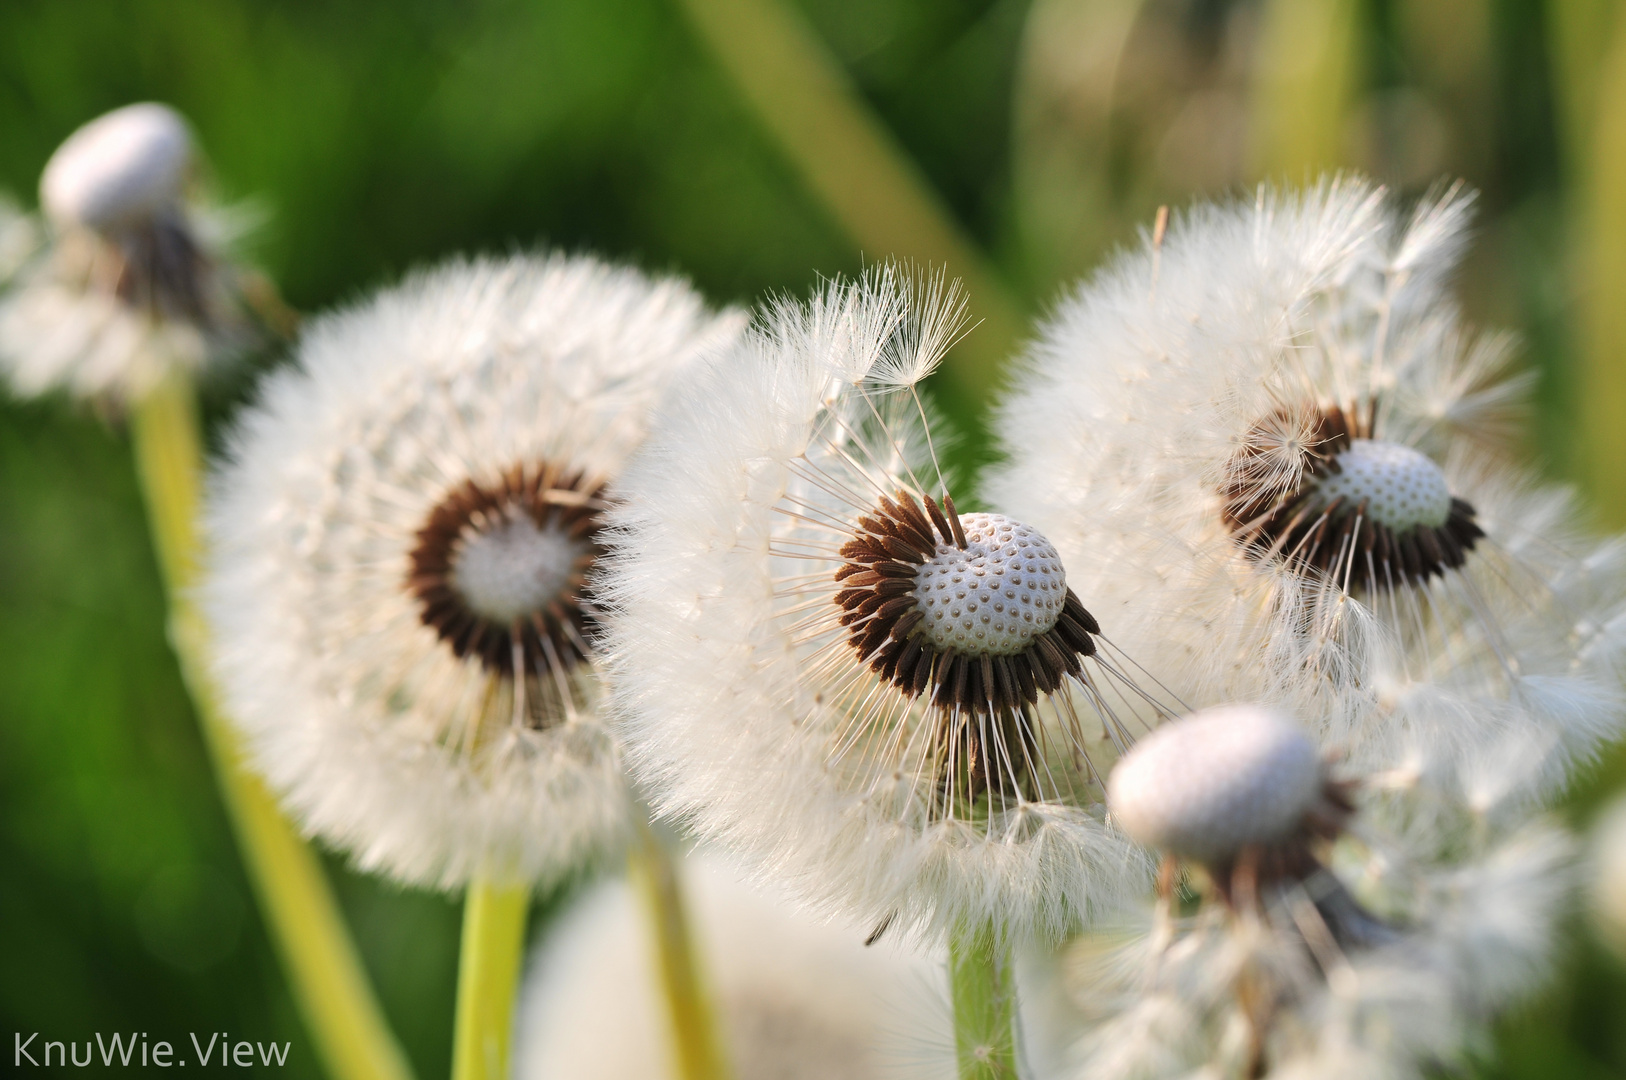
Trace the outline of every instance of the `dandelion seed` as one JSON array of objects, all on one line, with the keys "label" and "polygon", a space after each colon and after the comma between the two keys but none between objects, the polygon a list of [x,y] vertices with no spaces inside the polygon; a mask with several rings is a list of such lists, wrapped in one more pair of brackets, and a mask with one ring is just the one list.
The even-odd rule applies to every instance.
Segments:
[{"label": "dandelion seed", "polygon": [[688,384],[626,476],[627,503],[615,515],[604,593],[613,611],[610,649],[631,763],[656,792],[657,807],[764,861],[811,895],[877,927],[938,934],[994,920],[1013,935],[1059,932],[1143,879],[1144,865],[1102,819],[1099,775],[1160,707],[1075,593],[1054,548],[1036,529],[998,513],[959,513],[938,469],[925,410],[906,374],[928,372],[949,336],[953,290],[908,290],[885,268],[856,283],[832,283],[804,307],[780,302],[728,356]]},{"label": "dandelion seed", "polygon": [[1508,458],[1526,378],[1507,375],[1510,341],[1467,332],[1444,288],[1462,248],[1470,200],[1456,188],[1426,200],[1407,218],[1394,213],[1380,188],[1340,179],[1292,196],[1263,189],[1253,204],[1196,207],[1170,225],[1162,247],[1128,254],[1075,293],[1043,327],[998,421],[1010,462],[989,477],[989,497],[1048,535],[1118,642],[1196,706],[1232,700],[1279,700],[1320,723],[1320,735],[1361,771],[1384,771],[1415,755],[1449,772],[1513,728],[1539,735],[1543,767],[1531,771],[1528,788],[1550,790],[1620,726],[1626,578],[1622,544],[1585,537],[1567,492],[1545,486]]},{"label": "dandelion seed", "polygon": [[625,792],[615,744],[599,713],[603,695],[593,641],[597,617],[586,579],[603,546],[604,515],[624,461],[642,437],[649,412],[675,374],[739,330],[736,317],[710,315],[690,288],[582,258],[549,257],[454,262],[310,326],[293,368],[275,373],[232,435],[230,460],[215,475],[209,516],[214,561],[205,599],[217,631],[219,681],[260,767],[306,827],[371,867],[411,882],[450,887],[481,878],[546,883],[614,843],[625,821]]},{"label": "dandelion seed", "polygon": [[243,305],[244,278],[226,253],[234,226],[228,216],[202,206],[188,191],[194,165],[194,143],[185,121],[168,106],[144,102],[114,110],[76,130],[53,155],[42,174],[40,200],[49,228],[49,243],[19,271],[10,291],[0,298],[0,367],[17,394],[35,395],[59,388],[115,408],[143,395],[173,366],[195,373],[213,357],[238,349],[250,339],[252,329]]}]

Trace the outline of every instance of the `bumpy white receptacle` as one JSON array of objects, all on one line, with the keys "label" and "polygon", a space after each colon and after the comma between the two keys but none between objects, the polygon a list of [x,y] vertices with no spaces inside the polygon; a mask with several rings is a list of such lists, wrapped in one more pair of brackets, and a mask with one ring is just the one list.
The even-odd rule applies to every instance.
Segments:
[{"label": "bumpy white receptacle", "polygon": [[916,597],[925,617],[921,624],[927,639],[940,649],[972,654],[1015,655],[1056,624],[1063,609],[1066,593],[1065,574],[1057,551],[1036,529],[998,514],[973,513],[960,516],[968,548],[939,543],[935,556],[916,574]]},{"label": "bumpy white receptacle", "polygon": [[1448,521],[1453,497],[1442,469],[1424,454],[1401,444],[1357,438],[1334,459],[1340,469],[1319,482],[1318,491],[1327,503],[1341,496],[1350,507],[1365,502],[1371,519],[1399,533],[1417,526],[1438,528]]},{"label": "bumpy white receptacle", "polygon": [[60,146],[47,163],[41,181],[41,203],[48,216],[59,225],[107,231],[136,226],[180,202],[193,148],[185,121],[171,108],[157,103],[139,103],[110,112],[80,127]]},{"label": "bumpy white receptacle", "polygon": [[567,584],[585,547],[554,528],[540,528],[527,516],[518,516],[466,537],[453,559],[452,579],[456,588],[473,612],[502,624],[544,608]]},{"label": "bumpy white receptacle", "polygon": [[1138,843],[1204,863],[1230,858],[1244,846],[1280,840],[1292,832],[1317,799],[1322,780],[1321,765],[1315,745],[1297,726],[1273,711],[1260,706],[1234,705],[1205,709],[1160,728],[1138,744],[1119,763],[1109,779],[1108,804],[1119,826]]}]

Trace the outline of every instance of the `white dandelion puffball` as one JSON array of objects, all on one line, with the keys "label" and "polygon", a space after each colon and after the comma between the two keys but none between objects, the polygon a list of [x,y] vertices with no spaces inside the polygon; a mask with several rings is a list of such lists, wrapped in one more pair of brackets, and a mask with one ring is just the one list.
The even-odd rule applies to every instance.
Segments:
[{"label": "white dandelion puffball", "polygon": [[[724,1045],[739,1080],[820,1080],[952,1075],[954,1067],[953,1036],[944,965],[885,941],[866,949],[860,935],[830,925],[771,890],[751,887],[729,862],[715,855],[694,855],[679,864],[699,969],[711,992]],[[516,1040],[515,1077],[638,1080],[669,1075],[672,1052],[666,1007],[658,992],[655,951],[639,898],[623,879],[598,884],[565,911],[535,951],[521,999]]]},{"label": "white dandelion puffball", "polygon": [[1363,773],[1425,760],[1448,773],[1511,730],[1543,744],[1527,763],[1526,791],[1540,794],[1561,784],[1573,764],[1619,732],[1626,709],[1620,666],[1626,638],[1626,546],[1585,536],[1568,492],[1545,485],[1510,458],[1527,378],[1509,375],[1510,340],[1466,329],[1445,287],[1465,245],[1471,199],[1453,189],[1401,215],[1377,187],[1342,178],[1291,195],[1262,189],[1254,202],[1197,206],[1077,288],[1042,326],[998,412],[997,429],[1008,460],[985,479],[986,497],[1045,534],[1067,566],[1070,582],[1123,647],[1193,708],[1239,700],[1280,702]]},{"label": "white dandelion puffball", "polygon": [[1013,934],[1057,934],[1146,880],[1147,864],[1104,819],[1098,777],[1153,711],[1076,593],[1050,541],[1029,525],[997,514],[957,512],[937,470],[924,408],[914,390],[959,325],[952,293],[908,283],[884,268],[855,283],[832,283],[804,306],[781,301],[726,356],[683,386],[624,478],[625,505],[616,511],[603,594],[612,612],[608,649],[630,764],[662,813],[679,816],[705,836],[747,855],[813,899],[879,928],[893,925],[935,936],[957,925],[992,920]]},{"label": "white dandelion puffball", "polygon": [[1157,728],[1120,760],[1109,778],[1108,803],[1115,821],[1138,843],[1204,862],[1228,858],[1245,846],[1282,840],[1293,832],[1320,797],[1323,779],[1320,757],[1313,741],[1291,722],[1271,710],[1255,706],[1232,705],[1208,709]]},{"label": "white dandelion puffball", "polygon": [[212,358],[237,352],[252,336],[241,298],[239,276],[226,251],[233,227],[228,217],[199,203],[187,190],[195,156],[191,133],[180,115],[164,104],[142,103],[119,108],[86,124],[67,138],[47,163],[40,184],[40,202],[50,227],[50,240],[0,299],[0,372],[18,395],[35,396],[60,387],[75,395],[121,405],[141,396],[173,368],[196,371]]},{"label": "white dandelion puffball", "polygon": [[602,689],[592,638],[597,617],[583,586],[603,542],[603,514],[626,459],[644,435],[648,413],[674,375],[739,332],[739,317],[711,315],[689,286],[578,257],[551,256],[453,262],[309,326],[292,367],[273,373],[231,435],[228,459],[214,475],[207,524],[212,547],[205,601],[216,633],[217,671],[229,713],[248,738],[254,762],[309,831],[354,855],[359,864],[413,883],[455,888],[474,875],[546,883],[612,843],[623,825],[625,792],[615,745],[600,716]]},{"label": "white dandelion puffball", "polygon": [[[1174,1080],[1198,1075],[1267,1077],[1284,1080],[1432,1077],[1481,1046],[1495,1015],[1535,991],[1551,973],[1572,884],[1573,841],[1560,828],[1526,819],[1507,831],[1460,812],[1444,831],[1432,813],[1394,815],[1409,823],[1398,831],[1366,820],[1365,811],[1330,851],[1330,863],[1302,861],[1296,872],[1271,880],[1269,859],[1260,862],[1255,903],[1243,905],[1235,882],[1218,898],[1206,893],[1195,913],[1175,913],[1165,902],[1143,909],[1138,919],[1085,936],[1070,946],[1062,966],[1080,1018],[1071,1075],[1092,1080]],[[1400,802],[1438,797],[1419,789],[1394,797]]]}]

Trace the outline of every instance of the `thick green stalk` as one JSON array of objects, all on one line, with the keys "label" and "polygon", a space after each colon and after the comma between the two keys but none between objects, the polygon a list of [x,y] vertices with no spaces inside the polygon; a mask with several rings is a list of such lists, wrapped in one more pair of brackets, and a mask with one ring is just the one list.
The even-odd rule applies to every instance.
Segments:
[{"label": "thick green stalk", "polygon": [[452,1073],[453,1080],[508,1080],[515,994],[521,963],[530,892],[525,886],[498,885],[477,878],[468,888],[465,901],[458,978]]},{"label": "thick green stalk", "polygon": [[1015,1014],[1016,998],[1013,964],[1008,944],[1002,941],[991,923],[957,932],[950,941],[949,969],[959,1080],[1016,1080]]},{"label": "thick green stalk", "polygon": [[1023,332],[1023,314],[973,243],[968,240],[911,161],[859,96],[842,68],[793,5],[781,0],[681,0],[682,7],[781,149],[846,232],[869,257],[897,256],[941,267],[965,282],[971,316],[982,324],[950,353],[945,369],[973,405],[992,387],[1000,365]]},{"label": "thick green stalk", "polygon": [[168,591],[170,636],[194,702],[219,789],[268,930],[282,960],[293,998],[314,1040],[319,1059],[333,1080],[410,1080],[411,1069],[385,1022],[319,860],[292,830],[263,784],[245,767],[236,734],[222,716],[208,667],[208,630],[194,597],[200,547],[196,529],[203,456],[195,396],[189,380],[176,373],[135,405],[131,416],[134,451],[160,566]]},{"label": "thick green stalk", "polygon": [[640,812],[636,835],[629,857],[629,875],[643,899],[654,937],[655,957],[663,997],[667,1005],[675,1074],[681,1080],[726,1080],[731,1074],[691,937],[676,864]]}]

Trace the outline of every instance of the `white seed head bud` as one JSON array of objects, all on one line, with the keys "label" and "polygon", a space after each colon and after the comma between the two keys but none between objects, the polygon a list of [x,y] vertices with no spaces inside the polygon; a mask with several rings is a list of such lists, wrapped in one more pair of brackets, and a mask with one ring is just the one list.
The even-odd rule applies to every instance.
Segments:
[{"label": "white seed head bud", "polygon": [[1351,508],[1367,501],[1369,518],[1399,533],[1419,525],[1438,529],[1449,519],[1453,497],[1442,470],[1427,456],[1411,448],[1395,443],[1357,438],[1334,459],[1341,470],[1323,478],[1317,488],[1327,503],[1341,495]]},{"label": "white seed head bud", "polygon": [[1234,856],[1243,846],[1279,840],[1292,833],[1317,799],[1322,785],[1322,766],[1314,743],[1295,724],[1268,708],[1252,705],[1229,705],[1202,710],[1156,730],[1122,758],[1109,779],[1108,804],[1118,825],[1138,843],[1201,862],[1213,863]]},{"label": "white seed head bud", "polygon": [[56,150],[45,167],[41,182],[41,205],[49,217],[60,225],[86,227],[104,231],[137,225],[179,202],[193,151],[186,123],[173,109],[157,103],[140,103],[114,110],[80,127]]},{"label": "white seed head bud", "polygon": [[921,566],[916,576],[916,595],[926,638],[940,649],[980,655],[1015,655],[1057,624],[1067,595],[1064,572],[1058,552],[1036,529],[997,514],[972,513],[960,516],[968,546],[964,549],[940,542],[932,559]]},{"label": "white seed head bud", "polygon": [[452,559],[451,583],[473,612],[502,625],[540,610],[564,590],[583,551],[583,545],[554,528],[539,528],[530,517],[522,514],[466,536]]}]

